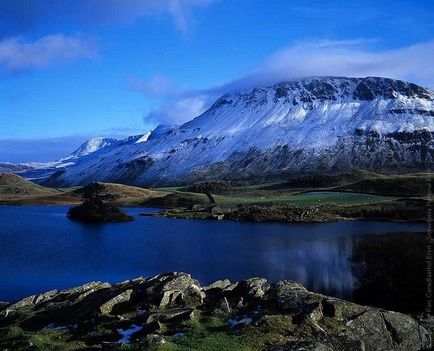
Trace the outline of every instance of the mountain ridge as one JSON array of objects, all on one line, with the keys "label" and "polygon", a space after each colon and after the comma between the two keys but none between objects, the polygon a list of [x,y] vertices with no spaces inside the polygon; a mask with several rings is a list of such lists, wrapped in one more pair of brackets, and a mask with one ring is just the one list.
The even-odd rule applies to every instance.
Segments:
[{"label": "mountain ridge", "polygon": [[157,126],[142,143],[119,142],[78,159],[49,177],[42,179],[42,183],[59,186],[82,184],[92,181],[113,181],[138,185],[167,185],[191,182],[196,180],[259,177],[269,177],[288,173],[363,169],[370,170],[425,170],[432,167],[434,156],[434,91],[412,83],[386,78],[313,77],[297,81],[283,82],[265,87],[259,87],[223,95],[203,114],[179,126]]}]

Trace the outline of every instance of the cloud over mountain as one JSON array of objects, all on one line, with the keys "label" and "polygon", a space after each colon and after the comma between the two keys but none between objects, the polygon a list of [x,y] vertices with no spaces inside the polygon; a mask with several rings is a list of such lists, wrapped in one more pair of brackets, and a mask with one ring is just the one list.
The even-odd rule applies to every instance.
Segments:
[{"label": "cloud over mountain", "polygon": [[[434,50],[434,41],[430,41],[390,50],[375,50],[369,47],[377,40],[328,40],[312,41],[297,43],[274,53],[267,58],[254,69],[243,76],[221,85],[202,90],[191,90],[185,89],[172,94],[168,90],[165,102],[157,109],[145,116],[145,121],[157,121],[161,123],[180,123],[191,119],[203,112],[220,96],[229,92],[246,89],[256,86],[266,86],[279,82],[315,76],[332,76],[355,77],[379,76],[412,81],[426,87],[434,87],[434,67],[432,61]],[[146,95],[151,96],[150,92],[143,89],[137,89]],[[153,81],[142,82],[142,86],[149,86]],[[164,82],[171,81],[165,77]]]}]

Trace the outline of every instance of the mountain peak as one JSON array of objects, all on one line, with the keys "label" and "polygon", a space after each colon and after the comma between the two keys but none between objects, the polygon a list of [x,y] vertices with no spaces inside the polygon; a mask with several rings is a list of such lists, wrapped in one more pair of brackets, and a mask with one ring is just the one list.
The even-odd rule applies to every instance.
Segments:
[{"label": "mountain peak", "polygon": [[117,142],[119,140],[112,138],[108,138],[96,137],[90,139],[84,143],[70,155],[66,158],[65,159],[77,158],[79,157],[86,156],[99,150],[103,148],[111,145]]},{"label": "mountain peak", "polygon": [[397,97],[416,98],[427,99],[425,100],[434,101],[434,96],[433,92],[416,84],[394,79],[381,77],[368,77],[362,78],[325,76],[323,77],[312,77],[295,80],[280,82],[270,86],[261,86],[224,95],[216,101],[209,110],[215,110],[225,105],[230,105],[234,103],[241,102],[249,104],[253,104],[257,103],[262,104],[266,103],[269,98],[280,100],[295,104],[302,103],[311,103],[317,100],[323,101],[328,100],[334,101],[342,99],[360,101],[369,101],[376,98],[389,99],[396,99]]}]

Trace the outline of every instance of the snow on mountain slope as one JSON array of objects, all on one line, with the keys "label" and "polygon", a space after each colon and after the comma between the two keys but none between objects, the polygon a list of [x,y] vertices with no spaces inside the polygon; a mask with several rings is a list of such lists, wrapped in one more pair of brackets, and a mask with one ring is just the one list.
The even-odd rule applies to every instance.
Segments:
[{"label": "snow on mountain slope", "polygon": [[[73,165],[79,160],[102,150],[123,145],[139,143],[146,141],[151,132],[149,131],[144,134],[137,135],[128,137],[124,139],[104,138],[94,138],[90,139],[81,145],[73,152],[71,154],[56,161],[39,163],[35,162],[24,163],[15,165],[13,169],[9,166],[8,169],[12,169],[13,173],[19,174],[27,179],[35,181],[42,181],[58,171]],[[0,163],[0,172],[2,168]]]},{"label": "snow on mountain slope", "polygon": [[93,138],[89,140],[84,143],[76,150],[73,153],[66,157],[62,159],[63,161],[67,160],[74,159],[84,156],[86,156],[99,150],[106,147],[114,144],[118,142],[118,140],[117,139],[109,138],[102,138],[98,137],[100,138]]},{"label": "snow on mountain slope", "polygon": [[343,169],[396,169],[400,170],[421,169],[431,166],[434,158],[434,92],[414,84],[385,78],[352,78],[322,77],[282,83],[224,95],[207,111],[191,121],[179,126],[159,126],[142,142],[117,143],[86,156],[78,158],[75,163],[46,180],[48,184],[64,185],[83,184],[94,180],[115,181],[142,185],[173,184],[200,179],[263,176],[271,176],[301,171],[307,172]]}]

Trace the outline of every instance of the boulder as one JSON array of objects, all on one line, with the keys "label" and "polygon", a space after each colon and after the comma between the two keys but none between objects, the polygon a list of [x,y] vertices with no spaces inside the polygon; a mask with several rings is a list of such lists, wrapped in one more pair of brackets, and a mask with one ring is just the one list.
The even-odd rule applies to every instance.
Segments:
[{"label": "boulder", "polygon": [[182,292],[186,290],[190,285],[194,284],[198,286],[200,286],[198,281],[192,278],[190,274],[182,273],[175,273],[175,274],[171,276],[166,276],[164,280],[163,278],[163,283],[161,289],[163,292],[168,291],[178,291]]},{"label": "boulder", "polygon": [[32,295],[9,305],[0,312],[0,317],[6,317],[22,308],[33,306],[47,301],[51,299],[58,294],[57,290],[52,290],[50,291],[36,295]]},{"label": "boulder", "polygon": [[76,287],[60,291],[57,297],[56,296],[56,301],[61,300],[65,300],[65,299],[69,300],[73,302],[79,302],[89,295],[93,293],[102,289],[107,289],[112,288],[110,284],[106,282],[93,281]]},{"label": "boulder", "polygon": [[193,309],[189,308],[174,308],[172,309],[162,310],[152,314],[146,319],[146,324],[156,323],[155,322],[163,323],[193,319],[194,317]]},{"label": "boulder", "polygon": [[310,292],[300,284],[296,282],[290,281],[280,281],[274,285],[274,293],[277,300],[277,305],[282,311],[287,312],[293,314],[297,314],[301,313],[305,311],[306,303],[310,298]]},{"label": "boulder", "polygon": [[245,280],[241,283],[246,286],[247,290],[247,295],[254,298],[262,298],[270,288],[270,284],[268,284],[267,280],[263,278],[251,278],[246,280]]},{"label": "boulder", "polygon": [[219,310],[224,313],[230,313],[232,310],[226,297],[223,297],[223,298],[220,303],[218,310]]},{"label": "boulder", "polygon": [[130,301],[133,290],[129,289],[117,295],[106,302],[99,307],[99,310],[101,314],[110,314],[118,307]]},{"label": "boulder", "polygon": [[335,350],[319,342],[312,341],[308,340],[296,340],[298,341],[293,341],[289,342],[282,346],[268,348],[267,351],[335,351]]},{"label": "boulder", "polygon": [[347,320],[362,313],[366,312],[367,308],[363,306],[347,301],[335,298],[328,297],[324,297],[322,301],[323,311],[324,315],[328,317],[336,319],[341,321],[343,320]]},{"label": "boulder", "polygon": [[171,290],[173,291],[164,291],[158,306],[160,307],[158,308],[164,308],[174,306],[176,303],[177,298],[181,295],[181,292]]},{"label": "boulder", "polygon": [[350,320],[346,323],[348,334],[362,340],[367,350],[414,351],[424,349],[428,349],[429,345],[429,333],[426,329],[419,325],[410,317],[400,313],[392,312],[385,312],[374,308],[370,308],[365,312]]},{"label": "boulder", "polygon": [[199,286],[195,284],[191,284],[180,296],[180,299],[183,305],[185,305],[191,307],[197,307],[202,305],[206,296],[205,292],[201,290]]},{"label": "boulder", "polygon": [[205,292],[212,289],[218,289],[222,290],[231,285],[231,283],[229,279],[225,279],[223,280],[218,280],[209,285],[202,288]]},{"label": "boulder", "polygon": [[155,345],[161,345],[166,343],[166,341],[163,336],[157,334],[147,335],[147,341],[150,346]]},{"label": "boulder", "polygon": [[174,307],[180,304],[184,304],[191,303],[196,305],[203,302],[204,295],[200,288],[199,282],[191,277],[189,274],[183,273],[169,273],[152,278],[146,282],[152,286],[147,290],[154,295],[160,296],[157,306],[160,308],[165,308]]}]

